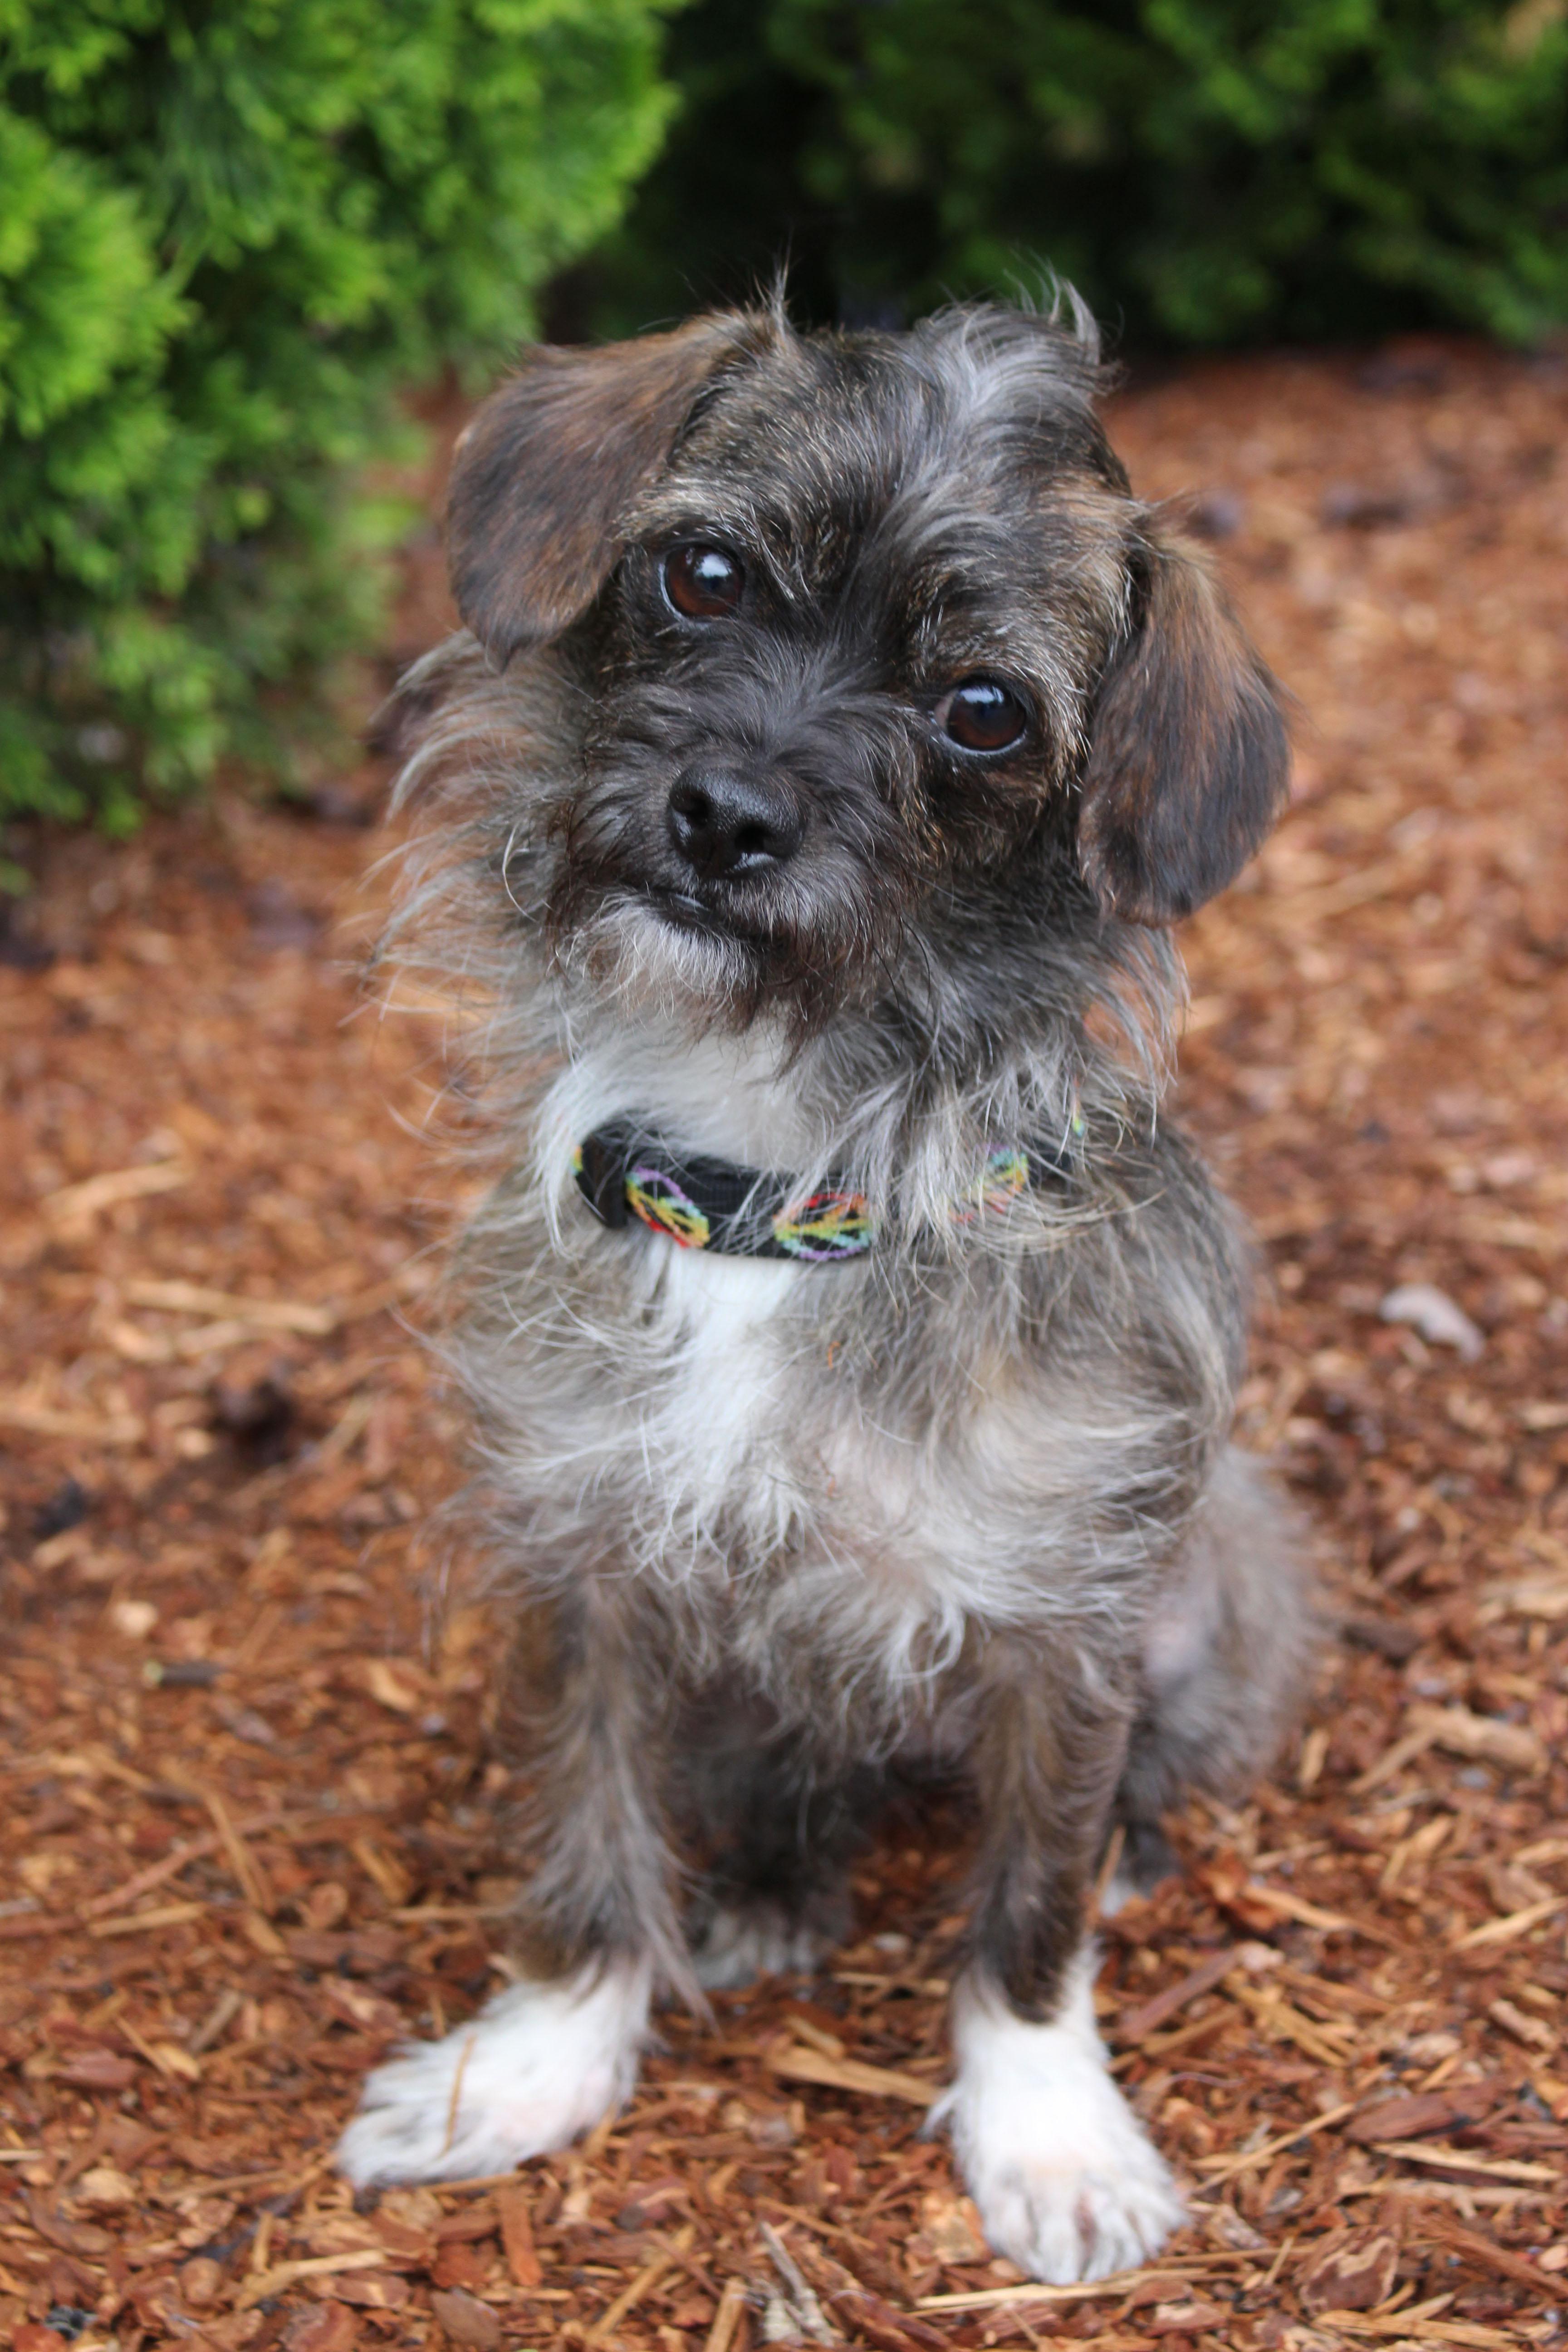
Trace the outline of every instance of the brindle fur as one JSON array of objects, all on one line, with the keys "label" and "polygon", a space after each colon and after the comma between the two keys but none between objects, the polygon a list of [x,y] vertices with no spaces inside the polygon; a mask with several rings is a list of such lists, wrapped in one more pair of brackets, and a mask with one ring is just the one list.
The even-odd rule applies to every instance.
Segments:
[{"label": "brindle fur", "polygon": [[[1275,693],[1199,552],[1131,491],[1095,415],[1100,367],[1091,326],[986,306],[952,310],[906,335],[795,333],[773,306],[604,352],[536,352],[481,413],[458,458],[451,500],[452,571],[468,627],[418,667],[405,692],[419,734],[401,793],[424,817],[394,950],[458,975],[505,1171],[466,1237],[453,1357],[479,1427],[490,1556],[520,1617],[512,1719],[537,1779],[533,1875],[522,1900],[519,1944],[535,1972],[636,1953],[689,2000],[717,1914],[821,1933],[843,1923],[840,1871],[889,1775],[928,1765],[967,1780],[977,1804],[976,1966],[1025,2016],[1050,2014],[1112,1823],[1136,1860],[1160,1855],[1159,1814],[1186,1790],[1232,1790],[1268,1758],[1303,1663],[1303,1591],[1288,1530],[1258,1473],[1226,1445],[1247,1326],[1247,1251],[1193,1148],[1160,1108],[1183,982],[1164,924],[1224,885],[1269,827],[1284,792],[1287,751]],[[837,1268],[700,1259],[642,1229],[601,1230],[572,1189],[573,1143],[612,1117],[688,1150],[864,1191],[883,1223],[872,1254]],[[780,874],[691,893],[664,819],[671,781],[695,759],[741,764],[781,782],[806,820],[802,850]],[[1023,680],[1041,721],[1025,751],[984,766],[950,751],[931,721],[936,696],[976,669]],[[659,595],[659,551],[693,537],[731,547],[749,569],[746,613],[703,629],[682,625]],[[998,1146],[1030,1141],[1072,1153],[1072,1180],[963,1222],[952,1206]],[[702,1852],[713,1867],[687,1906],[681,1874]]]}]

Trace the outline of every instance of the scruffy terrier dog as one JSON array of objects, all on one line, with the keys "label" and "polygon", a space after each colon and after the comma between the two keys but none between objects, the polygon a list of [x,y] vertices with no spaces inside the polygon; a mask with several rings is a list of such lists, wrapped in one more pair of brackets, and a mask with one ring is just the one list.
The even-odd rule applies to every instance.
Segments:
[{"label": "scruffy terrier dog", "polygon": [[847,1859],[889,1778],[925,1768],[968,1783],[979,1819],[969,1953],[952,2000],[956,2076],[938,2104],[994,2246],[1046,2280],[1098,2276],[1150,2255],[1182,2212],[1171,2175],[1113,2084],[1095,2024],[1086,1906],[1113,1834],[1131,1878],[1161,1869],[1160,1813],[1186,1790],[1231,1790],[1268,1760],[1301,1666],[1306,1610],[1287,1526],[1256,1471],[1226,1444],[1247,1318],[1244,1252],[1223,1200],[1159,1104],[1182,976],[1165,927],[1226,885],[1269,828],[1287,781],[1277,695],[1200,555],[1137,499],[1097,420],[1093,328],[993,306],[953,309],[905,334],[798,331],[765,305],[602,350],[532,350],[460,444],[450,495],[451,573],[467,627],[414,672],[405,698],[419,736],[402,789],[429,810],[405,924],[479,991],[507,1170],[470,1232],[458,1362],[482,1430],[492,1545],[517,1615],[510,1710],[537,1771],[534,1863],[514,1943],[521,1978],[444,2042],[409,2047],[372,2075],[340,2158],[357,2183],[489,2174],[569,2142],[628,2095],[654,2000],[812,1965],[844,1926]]}]

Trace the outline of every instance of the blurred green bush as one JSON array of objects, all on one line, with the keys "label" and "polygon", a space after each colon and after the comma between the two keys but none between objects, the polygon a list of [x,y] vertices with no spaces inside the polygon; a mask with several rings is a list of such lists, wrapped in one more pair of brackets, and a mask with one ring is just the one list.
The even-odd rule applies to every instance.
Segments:
[{"label": "blurred green bush", "polygon": [[583,322],[610,331],[742,289],[788,251],[796,306],[819,317],[899,318],[955,295],[1004,290],[1053,265],[1133,344],[1222,343],[1279,338],[1344,341],[1441,322],[1526,341],[1568,320],[1568,0],[706,0],[675,26],[669,56],[685,110],[627,224],[575,285]]},{"label": "blurred green bush", "polygon": [[336,655],[365,643],[378,614],[395,511],[363,489],[366,462],[410,451],[396,390],[496,359],[533,329],[532,289],[605,230],[660,140],[671,96],[658,76],[664,0],[0,0],[0,816],[28,811],[125,825],[143,792],[177,791],[236,753],[285,772]]}]

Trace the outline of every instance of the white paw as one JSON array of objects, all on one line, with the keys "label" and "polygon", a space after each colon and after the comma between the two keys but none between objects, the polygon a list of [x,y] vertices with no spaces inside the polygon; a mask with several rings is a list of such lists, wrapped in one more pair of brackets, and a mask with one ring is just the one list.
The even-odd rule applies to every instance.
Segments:
[{"label": "white paw", "polygon": [[832,1946],[828,1937],[797,1919],[792,1921],[780,1906],[766,1903],[733,1907],[721,1906],[712,1915],[690,1956],[698,1982],[708,1991],[744,1988],[760,1977],[773,1974],[815,1972]]},{"label": "white paw", "polygon": [[1092,2016],[1092,1959],[1082,1954],[1074,1965],[1062,2007],[1052,2023],[1038,2024],[1016,2018],[994,1992],[971,1983],[961,1987],[953,2009],[958,2075],[931,2119],[950,2121],[959,2162],[993,2248],[1040,2280],[1064,2284],[1105,2276],[1149,2260],[1184,2215],[1171,2172],[1146,2137],[1110,2077]]},{"label": "white paw", "polygon": [[474,2020],[437,2042],[410,2044],[367,2077],[359,2111],[338,2144],[337,2162],[354,2185],[478,2177],[505,2171],[527,2158],[561,2148],[623,2103],[632,2088],[647,2024],[650,1988],[648,1969],[622,1964],[552,1984],[522,1983],[498,1994]]}]

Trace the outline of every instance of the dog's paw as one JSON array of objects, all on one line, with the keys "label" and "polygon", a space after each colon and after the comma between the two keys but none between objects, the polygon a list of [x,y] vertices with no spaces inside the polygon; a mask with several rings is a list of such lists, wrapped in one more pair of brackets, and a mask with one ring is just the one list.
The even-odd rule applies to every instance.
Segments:
[{"label": "dog's paw", "polygon": [[840,1937],[818,1926],[789,1914],[777,1903],[761,1901],[742,1905],[719,1905],[710,1915],[691,1945],[691,1962],[697,1980],[707,1990],[736,1990],[769,1974],[814,1973]]},{"label": "dog's paw", "polygon": [[357,2188],[388,2182],[469,2178],[504,2171],[528,2158],[561,2148],[623,2103],[631,2090],[646,2028],[649,1994],[648,1971],[622,1966],[553,1984],[521,1983],[497,1995],[475,2019],[437,2042],[408,2045],[366,2078],[359,2111],[338,2144],[337,2163]]},{"label": "dog's paw", "polygon": [[1016,2017],[995,1996],[971,1990],[961,1995],[954,2024],[960,2071],[932,2119],[949,2119],[960,2164],[992,2247],[1037,2278],[1061,2284],[1104,2277],[1148,2260],[1184,2216],[1173,2177],[1110,2079],[1093,2021],[1086,1969],[1081,1970],[1057,2021],[1039,2025]]},{"label": "dog's paw", "polygon": [[1074,2110],[1049,2119],[992,2118],[960,2137],[961,2161],[990,2244],[1034,2277],[1061,2284],[1105,2277],[1149,2261],[1184,2216],[1170,2172],[1111,2085],[1101,2078],[1098,2114],[1075,2085],[1061,2105]]}]

